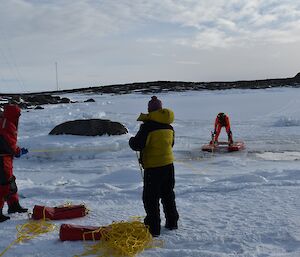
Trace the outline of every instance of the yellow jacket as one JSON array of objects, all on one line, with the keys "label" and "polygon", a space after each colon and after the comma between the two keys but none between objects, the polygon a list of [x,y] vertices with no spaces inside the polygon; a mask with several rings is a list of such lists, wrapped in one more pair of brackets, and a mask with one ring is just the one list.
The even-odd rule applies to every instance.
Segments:
[{"label": "yellow jacket", "polygon": [[149,168],[153,168],[160,167],[173,163],[174,160],[172,148],[174,144],[174,132],[173,128],[170,124],[174,121],[174,113],[169,109],[161,109],[147,114],[140,114],[137,120],[143,122],[137,134],[129,140],[129,145],[133,150],[141,152],[141,163],[145,169]]}]

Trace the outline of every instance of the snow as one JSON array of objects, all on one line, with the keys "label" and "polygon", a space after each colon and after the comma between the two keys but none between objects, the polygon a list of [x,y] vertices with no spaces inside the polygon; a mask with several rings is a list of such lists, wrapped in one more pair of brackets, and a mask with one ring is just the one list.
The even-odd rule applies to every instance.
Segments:
[{"label": "snow", "polygon": [[[199,257],[264,257],[268,256],[293,257],[300,256],[300,149],[300,106],[299,89],[289,88],[258,90],[238,90],[167,93],[157,94],[164,106],[173,110],[175,114],[174,128],[176,135],[174,148],[176,177],[176,199],[180,216],[179,229],[175,231],[162,230],[160,238],[165,242],[162,248],[149,249],[138,255],[145,257],[155,256],[174,257],[190,256]],[[128,139],[138,131],[140,123],[135,120],[141,112],[146,112],[150,95],[135,94],[125,95],[69,94],[65,95],[78,103],[45,106],[45,110],[31,110],[22,112],[19,127],[19,145],[29,149],[29,153],[14,161],[14,169],[19,189],[21,205],[32,209],[36,205],[56,206],[69,202],[76,204],[85,203],[90,210],[90,214],[83,218],[53,222],[58,226],[63,223],[100,226],[109,224],[114,221],[129,220],[131,216],[145,216],[142,200],[142,179],[135,152],[128,147]],[[83,242],[59,242],[58,230],[14,246],[6,252],[3,256],[43,256],[72,256],[83,253]],[[128,128],[129,134],[118,136],[87,137],[81,136],[51,136],[47,134],[57,125],[67,120],[101,118],[120,122]],[[209,141],[215,117],[219,111],[228,113],[231,119],[234,140],[243,140],[246,145],[245,151],[229,153],[209,153],[201,152],[201,146]],[[26,223],[28,219],[26,214],[12,214],[10,220],[0,224],[0,251],[4,250],[16,237],[16,225]],[[83,103],[88,98],[94,98],[96,103]],[[226,139],[225,131],[221,132],[220,140]],[[165,220],[161,212],[163,226]]]}]

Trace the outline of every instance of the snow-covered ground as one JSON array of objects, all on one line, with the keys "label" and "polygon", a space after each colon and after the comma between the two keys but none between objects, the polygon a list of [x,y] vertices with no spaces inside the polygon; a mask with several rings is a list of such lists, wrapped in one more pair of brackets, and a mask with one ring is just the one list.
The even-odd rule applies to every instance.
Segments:
[{"label": "snow-covered ground", "polygon": [[[174,148],[176,176],[176,199],[180,216],[179,229],[175,231],[162,230],[160,239],[164,240],[164,248],[149,249],[138,255],[145,257],[161,256],[168,257],[231,257],[235,256],[252,257],[264,257],[268,256],[295,257],[300,255],[300,90],[291,88],[261,90],[236,90],[171,93],[158,94],[164,107],[174,109],[175,115],[174,127],[176,135]],[[19,145],[28,148],[30,152],[14,162],[22,205],[31,209],[36,205],[58,206],[70,201],[74,204],[85,203],[91,211],[89,215],[83,218],[55,222],[58,226],[62,223],[103,226],[116,221],[127,220],[133,216],[145,216],[142,201],[142,180],[135,152],[128,147],[128,139],[137,132],[140,124],[135,120],[140,112],[146,112],[150,95],[133,94],[129,95],[89,95],[70,94],[66,96],[80,102],[75,104],[53,105],[45,106],[44,110],[23,111],[19,127]],[[124,123],[130,134],[119,136],[88,137],[76,136],[53,136],[47,135],[53,127],[65,121],[86,118],[103,118]],[[79,242],[59,242],[58,230],[14,246],[6,252],[4,256],[39,256],[43,257],[64,256],[72,256],[83,252],[83,244]],[[230,115],[234,140],[244,140],[247,148],[243,151],[231,153],[201,153],[201,145],[209,141],[215,117],[220,110]],[[0,224],[0,253],[16,238],[16,225],[27,222],[27,216],[23,214],[14,214],[9,221]],[[94,98],[96,103],[82,103],[89,98]],[[225,131],[221,131],[221,138],[226,139]]]}]

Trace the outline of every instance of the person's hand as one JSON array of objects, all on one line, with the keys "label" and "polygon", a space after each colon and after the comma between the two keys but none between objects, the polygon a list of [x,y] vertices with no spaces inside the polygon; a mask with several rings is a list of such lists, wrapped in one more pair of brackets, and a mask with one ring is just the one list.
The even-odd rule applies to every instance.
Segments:
[{"label": "person's hand", "polygon": [[19,158],[20,156],[28,153],[28,149],[24,148],[21,148],[19,154],[16,154],[15,157]]},{"label": "person's hand", "polygon": [[27,154],[28,153],[28,149],[26,148],[21,148],[20,151],[21,155]]}]

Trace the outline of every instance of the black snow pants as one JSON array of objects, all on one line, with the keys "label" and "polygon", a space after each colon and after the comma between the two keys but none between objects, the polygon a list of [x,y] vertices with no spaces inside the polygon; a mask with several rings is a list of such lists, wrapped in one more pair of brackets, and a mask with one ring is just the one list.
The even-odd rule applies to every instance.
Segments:
[{"label": "black snow pants", "polygon": [[176,206],[174,188],[175,184],[174,171],[174,167],[173,163],[164,167],[151,168],[145,169],[144,176],[144,181],[143,200],[146,216],[144,223],[149,226],[150,233],[154,236],[160,235],[160,227],[161,229],[160,220],[160,214],[159,202],[160,198],[162,203],[166,221],[166,225],[171,226],[177,226],[177,222],[179,218]]}]

